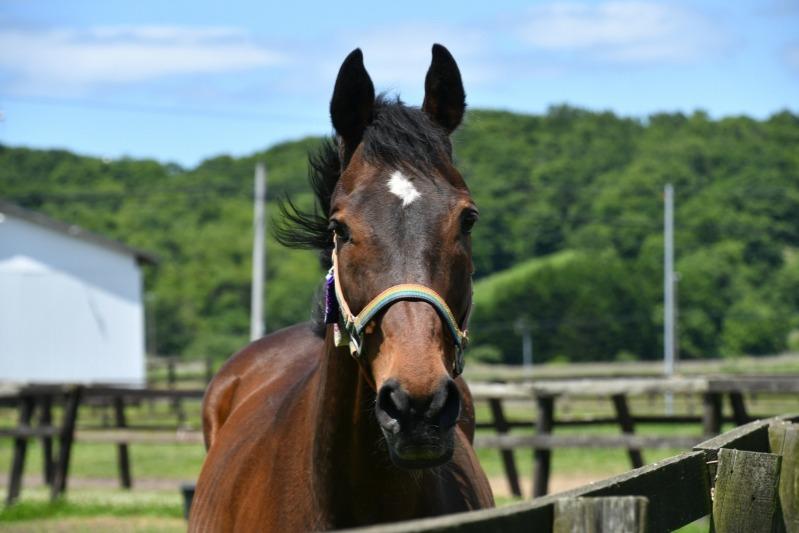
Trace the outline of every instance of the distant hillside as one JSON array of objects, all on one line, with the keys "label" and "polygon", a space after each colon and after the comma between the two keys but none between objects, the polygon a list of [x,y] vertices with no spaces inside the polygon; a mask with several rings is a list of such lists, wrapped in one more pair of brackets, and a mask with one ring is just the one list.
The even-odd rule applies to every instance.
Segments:
[{"label": "distant hillside", "polygon": [[[521,267],[478,283],[473,355],[511,362],[519,360],[518,339],[513,329],[514,315],[527,315],[534,332],[536,360],[653,357],[660,353],[662,186],[669,181],[675,185],[680,316],[679,331],[682,357],[777,352],[799,339],[799,313],[799,117],[786,111],[762,121],[741,117],[711,120],[704,114],[659,114],[642,121],[560,106],[539,117],[492,111],[471,111],[455,139],[456,158],[482,213],[473,236],[478,280],[539,257],[547,268]],[[252,173],[256,159],[269,164],[269,198],[288,194],[306,206],[311,201],[306,182],[306,153],[320,142],[311,138],[279,145],[245,158],[216,157],[190,170],[146,160],[104,160],[62,152],[0,147],[0,196],[157,253],[163,262],[147,273],[148,306],[154,325],[153,341],[159,352],[224,357],[245,343],[248,330]],[[308,318],[312,293],[321,276],[314,254],[284,249],[268,242],[267,321],[270,330]]]},{"label": "distant hillside", "polygon": [[480,279],[475,285],[471,331],[476,355],[487,361],[519,362],[521,358],[520,329],[526,326],[530,329],[533,341],[534,361],[539,362],[556,357],[560,360],[594,361],[612,358],[629,358],[639,354],[649,355],[648,350],[657,343],[657,334],[644,282],[640,276],[631,276],[629,266],[611,250],[593,252],[569,249],[538,258],[528,259],[508,269]]}]

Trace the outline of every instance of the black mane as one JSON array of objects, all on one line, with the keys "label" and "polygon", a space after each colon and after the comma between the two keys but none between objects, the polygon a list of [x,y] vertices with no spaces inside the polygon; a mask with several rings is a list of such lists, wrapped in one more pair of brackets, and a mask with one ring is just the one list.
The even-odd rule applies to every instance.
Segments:
[{"label": "black mane", "polygon": [[[389,99],[381,93],[376,99],[371,122],[364,132],[362,140],[363,154],[366,160],[373,165],[403,170],[416,175],[438,168],[452,159],[452,149],[448,135],[419,108],[407,106],[398,98]],[[273,224],[275,238],[280,243],[290,248],[313,249],[320,251],[320,262],[325,270],[330,268],[333,242],[328,220],[332,194],[346,163],[342,158],[335,139],[327,138],[316,152],[309,155],[309,182],[315,197],[315,205],[311,212],[303,212],[287,197],[278,203],[282,219]],[[322,317],[324,310],[323,291],[319,291],[312,317],[318,333],[323,334],[324,326]]]}]

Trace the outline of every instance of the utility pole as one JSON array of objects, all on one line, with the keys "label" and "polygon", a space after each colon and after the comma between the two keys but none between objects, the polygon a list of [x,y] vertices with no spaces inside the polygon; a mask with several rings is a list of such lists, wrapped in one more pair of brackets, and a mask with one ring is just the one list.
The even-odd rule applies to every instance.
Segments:
[{"label": "utility pole", "polygon": [[265,331],[264,298],[266,251],[264,240],[265,232],[265,210],[267,187],[267,179],[266,168],[263,162],[257,162],[255,170],[254,197],[254,233],[252,267],[251,302],[251,316],[250,339],[254,340],[262,337]]},{"label": "utility pole", "polygon": [[[666,377],[672,377],[674,373],[675,357],[675,301],[674,246],[673,226],[674,194],[672,184],[666,184],[664,188],[664,306],[664,326],[663,335],[664,357],[664,373]],[[668,394],[665,399],[667,413],[671,414],[673,410],[673,400],[672,395]]]},{"label": "utility pole", "polygon": [[533,360],[533,343],[531,331],[527,324],[523,331],[522,337],[523,345],[522,344],[523,352],[523,363],[526,368],[532,368]]},{"label": "utility pole", "polygon": [[531,370],[533,362],[533,343],[532,334],[528,318],[526,316],[522,316],[515,321],[514,328],[518,334],[522,337],[522,353],[523,367]]}]

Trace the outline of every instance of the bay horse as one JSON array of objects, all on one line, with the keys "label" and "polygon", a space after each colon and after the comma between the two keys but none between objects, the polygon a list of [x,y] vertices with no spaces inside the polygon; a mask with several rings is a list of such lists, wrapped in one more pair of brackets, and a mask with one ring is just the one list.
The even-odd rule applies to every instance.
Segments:
[{"label": "bay horse", "polygon": [[474,411],[470,393],[460,374],[472,291],[471,229],[478,215],[465,181],[453,165],[450,135],[463,120],[465,96],[457,63],[442,45],[434,45],[421,109],[376,94],[359,49],[349,54],[340,68],[329,108],[337,142],[328,142],[311,161],[311,183],[319,203],[314,214],[302,213],[289,202],[282,207],[290,224],[276,233],[283,244],[320,249],[325,266],[332,266],[324,286],[324,318],[283,329],[251,343],[227,361],[209,385],[203,403],[203,428],[207,453],[197,484],[189,522],[190,531],[300,531],[335,529],[431,516],[494,506],[491,489],[473,450]]}]

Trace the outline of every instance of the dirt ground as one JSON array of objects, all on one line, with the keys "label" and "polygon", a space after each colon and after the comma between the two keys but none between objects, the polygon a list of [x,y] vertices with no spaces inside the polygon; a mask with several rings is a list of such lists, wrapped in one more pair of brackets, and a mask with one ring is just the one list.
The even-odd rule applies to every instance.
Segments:
[{"label": "dirt ground", "polygon": [[[549,493],[554,493],[566,491],[589,483],[603,479],[608,476],[596,475],[572,474],[574,475],[553,475],[550,479]],[[489,479],[495,497],[506,498],[511,496],[509,485],[505,476],[496,476]],[[523,478],[520,482],[522,491],[525,498],[529,498],[532,490],[531,480]]]},{"label": "dirt ground", "polygon": [[[168,533],[185,531],[186,522],[179,518],[153,517],[129,517],[98,516],[94,517],[78,517],[31,520],[15,523],[8,523],[0,525],[3,532],[20,533],[67,533],[90,532],[137,533],[141,532]],[[90,478],[76,477],[69,480],[69,489],[78,492],[82,489],[93,490],[114,489],[118,487],[118,480],[113,478]],[[559,492],[580,486],[602,478],[602,476],[570,475],[554,475],[550,481],[551,492]],[[136,478],[133,493],[145,493],[149,491],[179,491],[180,481],[158,479]],[[489,479],[500,505],[513,502],[505,476],[496,476]],[[23,499],[25,488],[32,489],[43,486],[41,476],[26,476],[23,485]],[[531,480],[522,478],[522,489],[528,499],[531,491]],[[6,480],[0,477],[0,487],[5,486]]]}]

